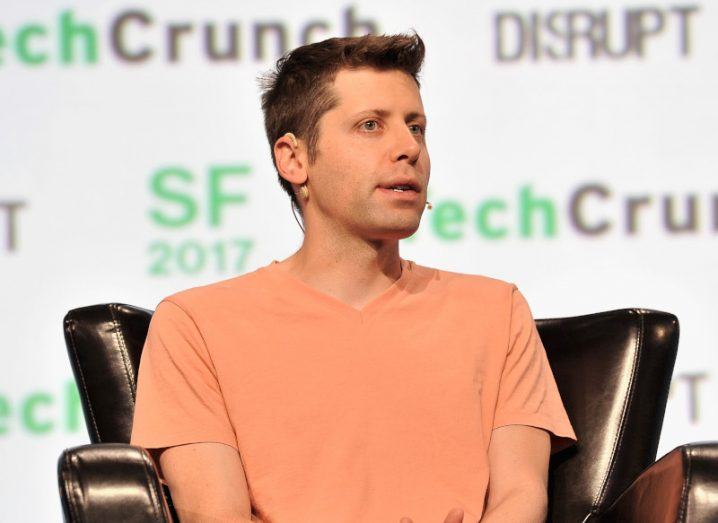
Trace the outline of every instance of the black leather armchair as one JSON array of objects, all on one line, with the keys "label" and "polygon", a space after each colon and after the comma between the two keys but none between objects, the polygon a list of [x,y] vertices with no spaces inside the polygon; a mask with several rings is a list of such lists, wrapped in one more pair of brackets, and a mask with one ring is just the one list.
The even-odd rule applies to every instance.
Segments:
[{"label": "black leather armchair", "polygon": [[[551,457],[549,476],[549,518],[550,522],[718,522],[718,442],[703,442],[681,445],[654,463],[678,344],[679,324],[675,315],[654,310],[631,308],[565,318],[535,320],[565,406],[579,441],[578,445],[559,452]],[[153,311],[114,303],[73,309],[64,317],[64,332],[72,367],[80,392],[91,444],[64,450],[58,462],[58,476],[65,520],[75,522],[110,521],[177,522],[168,487],[160,481],[147,450],[129,445],[139,360]]]}]

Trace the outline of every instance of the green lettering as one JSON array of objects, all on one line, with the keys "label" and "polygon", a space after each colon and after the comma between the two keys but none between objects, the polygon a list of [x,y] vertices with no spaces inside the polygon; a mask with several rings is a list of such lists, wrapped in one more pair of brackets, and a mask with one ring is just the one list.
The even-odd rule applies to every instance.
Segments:
[{"label": "green lettering", "polygon": [[465,221],[465,212],[460,202],[453,200],[445,200],[433,207],[430,224],[433,230],[438,237],[444,240],[457,240],[463,238],[463,232],[460,227]]},{"label": "green lettering", "polygon": [[189,224],[196,218],[197,212],[197,206],[192,196],[178,191],[173,191],[165,185],[172,180],[189,183],[193,182],[193,177],[191,172],[180,167],[168,167],[155,172],[151,178],[150,183],[151,190],[158,198],[180,205],[182,213],[177,216],[173,217],[167,215],[156,209],[150,209],[149,213],[150,217],[156,224],[167,227],[180,227]]},{"label": "green lettering", "polygon": [[251,171],[250,167],[245,165],[238,165],[236,166],[220,166],[210,167],[209,172],[209,222],[211,226],[216,227],[220,225],[222,207],[228,203],[243,204],[247,201],[246,193],[241,193],[229,194],[222,192],[221,182],[224,177],[230,175],[247,176]]},{"label": "green lettering", "polygon": [[12,410],[9,402],[5,396],[0,395],[0,436],[8,433],[10,429],[8,424],[2,421],[10,417]]},{"label": "green lettering", "polygon": [[[0,30],[0,50],[5,44],[5,38],[3,33],[1,29]],[[0,65],[3,63],[2,56],[0,53]]]},{"label": "green lettering", "polygon": [[507,236],[507,228],[505,227],[498,228],[492,227],[489,221],[489,215],[492,210],[502,210],[506,209],[506,202],[496,199],[490,199],[479,205],[476,218],[477,222],[477,227],[480,234],[488,238],[501,238]]},{"label": "green lettering", "polygon": [[85,418],[82,415],[80,398],[78,389],[74,380],[68,380],[66,383],[64,392],[65,408],[65,429],[69,432],[77,432],[80,426],[80,420]]},{"label": "green lettering", "polygon": [[53,429],[53,425],[52,421],[39,421],[36,416],[36,409],[42,405],[52,405],[53,399],[50,394],[42,392],[38,392],[28,396],[23,403],[21,410],[21,416],[23,425],[31,432],[38,434],[47,433]]},{"label": "green lettering", "polygon": [[96,31],[89,25],[76,23],[71,10],[62,11],[59,19],[60,57],[62,63],[67,64],[74,62],[74,43],[79,36],[81,43],[84,43],[85,59],[87,63],[93,63],[97,62],[97,38]]},{"label": "green lettering", "polygon": [[544,233],[546,237],[556,236],[556,215],[554,203],[547,199],[537,199],[531,193],[531,186],[523,186],[519,192],[519,211],[520,233],[522,237],[531,237],[533,234],[533,226],[532,213],[536,210],[542,212],[544,217]]},{"label": "green lettering", "polygon": [[47,54],[40,52],[33,53],[30,48],[28,41],[34,36],[44,36],[48,33],[45,28],[39,25],[30,24],[23,27],[17,34],[15,44],[18,56],[22,62],[32,65],[39,65],[47,61]]}]

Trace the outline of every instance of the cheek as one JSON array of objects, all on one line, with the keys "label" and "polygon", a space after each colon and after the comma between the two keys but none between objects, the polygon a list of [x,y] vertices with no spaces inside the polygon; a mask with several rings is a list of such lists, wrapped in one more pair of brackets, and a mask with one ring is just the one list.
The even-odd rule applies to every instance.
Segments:
[{"label": "cheek", "polygon": [[427,179],[427,181],[430,175],[431,163],[428,153],[425,153],[420,160],[421,165],[421,169],[425,174],[426,172]]},{"label": "cheek", "polygon": [[339,192],[346,195],[359,195],[379,183],[380,176],[377,173],[381,172],[380,167],[372,158],[368,153],[356,149],[354,150],[346,150],[343,154],[339,154],[334,157],[334,163],[331,165],[327,165],[327,171],[331,180],[326,180]]},{"label": "cheek", "polygon": [[321,186],[325,204],[333,208],[345,207],[358,198],[365,188],[362,184],[367,184],[367,177],[362,175],[363,170],[356,164],[356,158],[350,158],[345,155],[327,155],[322,163],[322,168],[315,173],[316,179]]}]

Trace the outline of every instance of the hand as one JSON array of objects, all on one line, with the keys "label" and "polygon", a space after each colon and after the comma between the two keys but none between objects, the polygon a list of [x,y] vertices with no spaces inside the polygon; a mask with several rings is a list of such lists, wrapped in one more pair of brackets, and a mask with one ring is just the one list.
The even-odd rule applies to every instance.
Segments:
[{"label": "hand", "polygon": [[[443,523],[462,523],[464,514],[463,508],[456,507],[450,510]],[[413,523],[412,519],[408,517],[402,517],[399,523]]]}]

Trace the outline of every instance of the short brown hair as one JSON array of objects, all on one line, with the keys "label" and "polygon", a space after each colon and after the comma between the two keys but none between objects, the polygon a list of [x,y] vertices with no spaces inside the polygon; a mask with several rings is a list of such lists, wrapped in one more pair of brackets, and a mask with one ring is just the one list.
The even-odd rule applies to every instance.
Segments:
[{"label": "short brown hair", "polygon": [[[333,38],[299,47],[283,55],[276,63],[276,69],[261,77],[262,93],[262,105],[266,133],[270,146],[273,164],[275,160],[274,142],[289,131],[307,142],[309,163],[313,163],[317,156],[317,145],[319,132],[318,123],[322,115],[335,106],[338,101],[330,87],[339,69],[369,67],[379,70],[397,69],[408,73],[419,86],[418,74],[423,63],[425,51],[423,40],[414,32],[410,34],[384,35],[367,35],[359,37]],[[291,184],[277,173],[282,187],[289,195],[296,209],[302,212]]]}]

